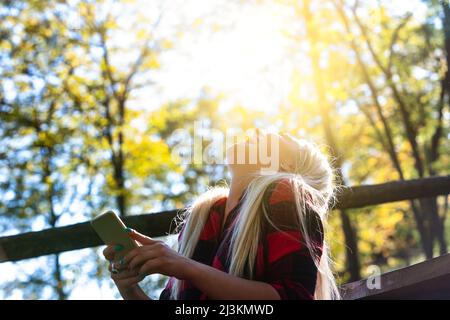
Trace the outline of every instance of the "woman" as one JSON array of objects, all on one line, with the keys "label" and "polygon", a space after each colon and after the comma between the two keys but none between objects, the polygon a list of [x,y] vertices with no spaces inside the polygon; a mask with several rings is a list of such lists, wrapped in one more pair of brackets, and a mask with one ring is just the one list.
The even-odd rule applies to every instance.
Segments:
[{"label": "woman", "polygon": [[[130,237],[138,241],[142,246],[130,252],[120,262],[114,262],[114,254],[121,246],[108,246],[104,251],[105,257],[111,262],[110,269],[112,278],[124,299],[150,299],[137,284],[146,276],[156,273],[171,277],[159,299],[335,299],[340,297],[329,267],[328,254],[323,228],[330,202],[333,196],[333,171],[326,157],[312,144],[303,140],[298,140],[287,134],[258,134],[243,143],[235,145],[227,151],[227,160],[232,178],[229,188],[214,188],[199,197],[187,211],[179,238],[178,253],[163,243],[128,228]],[[261,145],[277,146],[276,150],[267,150],[272,158],[276,157],[279,166],[276,172],[262,174],[264,167],[260,161],[248,161],[238,164],[235,156],[239,150],[244,150],[249,160],[252,151],[261,152]],[[260,143],[270,141],[278,141],[278,144]]]}]

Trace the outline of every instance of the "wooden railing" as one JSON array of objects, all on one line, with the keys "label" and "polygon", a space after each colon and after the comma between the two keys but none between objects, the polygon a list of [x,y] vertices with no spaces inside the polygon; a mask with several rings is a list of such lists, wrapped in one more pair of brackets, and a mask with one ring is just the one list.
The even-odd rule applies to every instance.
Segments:
[{"label": "wooden railing", "polygon": [[[98,246],[103,243],[91,228],[89,222],[78,223],[78,224],[9,236],[0,237],[0,262],[15,261],[68,251]],[[450,194],[450,175],[403,181],[397,181],[380,184],[349,187],[341,190],[337,197],[337,202],[333,209],[350,209],[392,202]],[[450,256],[443,256],[414,266],[381,275],[382,290],[369,290],[365,279],[341,286],[345,299],[375,298],[379,297],[384,298],[401,294],[406,287],[416,288],[414,292],[426,292],[422,285],[429,283],[435,286],[439,284],[450,290]],[[153,237],[168,235],[173,229],[173,220],[180,210],[172,210],[162,212],[124,217],[124,222],[130,227]],[[405,271],[410,277],[404,278]]]},{"label": "wooden railing", "polygon": [[426,261],[380,275],[377,280],[374,275],[369,278],[346,284],[340,287],[343,299],[348,300],[355,300],[362,299],[366,300],[379,299],[450,299],[450,254],[446,254]]},{"label": "wooden railing", "polygon": [[[89,222],[84,222],[77,224],[4,237],[0,237],[0,262],[15,261],[68,251],[98,246],[103,243],[91,228]],[[389,182],[381,184],[351,187],[344,189],[338,194],[335,209],[343,208],[348,209],[418,198],[422,198],[450,194],[450,175],[413,180]],[[124,218],[124,222],[130,227],[154,237],[168,235],[173,229],[173,220],[179,210],[172,210],[163,212],[129,216]]]}]

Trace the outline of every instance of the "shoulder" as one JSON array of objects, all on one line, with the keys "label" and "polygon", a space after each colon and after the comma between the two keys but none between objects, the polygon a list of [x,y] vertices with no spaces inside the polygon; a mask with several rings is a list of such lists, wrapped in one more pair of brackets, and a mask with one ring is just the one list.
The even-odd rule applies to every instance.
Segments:
[{"label": "shoulder", "polygon": [[[192,217],[194,215],[198,214],[200,207],[197,202],[197,204],[182,210],[179,213],[175,218],[177,227],[176,227],[175,231],[181,233],[184,229],[187,223]],[[228,196],[224,195],[216,198],[211,201],[208,206],[205,207],[207,211],[207,220],[213,215],[217,215],[222,213],[225,208],[227,197]]]},{"label": "shoulder", "polygon": [[287,179],[283,179],[271,183],[266,190],[263,196],[262,207],[263,205],[263,212],[267,223],[266,229],[268,233],[278,230],[285,230],[300,229],[300,223],[295,203],[295,198],[293,188],[291,182]]},{"label": "shoulder", "polygon": [[280,179],[270,184],[265,193],[263,199],[263,203],[267,216],[266,216],[270,221],[267,226],[267,230],[269,233],[277,230],[285,231],[294,230],[304,230],[316,241],[320,243],[323,241],[323,235],[324,231],[322,221],[318,213],[313,210],[308,204],[299,204],[305,209],[304,212],[298,212],[295,192],[300,192],[295,189],[293,183],[288,179]]},{"label": "shoulder", "polygon": [[266,217],[278,227],[284,229],[284,227],[299,227],[299,222],[293,184],[289,179],[282,179],[273,182],[268,186],[263,196],[263,200],[262,204]]},{"label": "shoulder", "polygon": [[282,179],[272,182],[268,187],[264,195],[264,201],[269,205],[275,205],[282,202],[290,202],[294,203],[295,199],[294,190],[293,185],[291,180],[287,179]]},{"label": "shoulder", "polygon": [[224,195],[215,200],[211,206],[210,210],[211,212],[224,210],[224,209],[226,205],[227,197],[228,196]]}]

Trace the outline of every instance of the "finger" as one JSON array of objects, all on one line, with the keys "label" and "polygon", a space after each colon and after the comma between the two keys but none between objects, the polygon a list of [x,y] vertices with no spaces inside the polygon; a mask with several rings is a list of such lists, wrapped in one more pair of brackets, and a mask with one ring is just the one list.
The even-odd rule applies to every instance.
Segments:
[{"label": "finger", "polygon": [[122,272],[120,272],[116,274],[111,274],[111,277],[114,281],[121,280],[134,277],[139,276],[139,273],[136,271],[131,271],[125,270]]},{"label": "finger", "polygon": [[139,270],[139,275],[144,276],[152,274],[157,273],[163,274],[161,268],[161,261],[158,259],[151,259],[153,260],[149,260],[143,264]]},{"label": "finger", "polygon": [[106,259],[110,261],[112,261],[114,258],[115,252],[114,247],[113,245],[109,245],[103,250],[103,254]]},{"label": "finger", "polygon": [[129,252],[123,257],[125,265],[126,264],[128,264],[134,257],[143,253],[150,249],[152,245],[145,245],[134,249]]},{"label": "finger", "polygon": [[136,276],[138,275],[138,271],[137,270],[133,270],[123,269],[119,270],[118,268],[114,266],[114,267],[110,264],[108,268],[109,272],[110,270],[110,275],[112,279],[119,279]]},{"label": "finger", "polygon": [[[113,270],[113,263],[115,262],[111,262],[108,266],[109,273],[110,271],[112,274]],[[118,270],[117,269],[117,268],[114,264],[114,269]]]},{"label": "finger", "polygon": [[135,277],[130,277],[128,278],[115,281],[116,285],[119,286],[124,287],[128,287],[136,284],[143,280],[143,277],[141,276],[133,276]]},{"label": "finger", "polygon": [[127,253],[123,258],[125,264],[128,265],[129,261],[130,261],[136,256],[141,254],[146,250],[146,246],[142,246],[138,248],[136,248]]},{"label": "finger", "polygon": [[140,233],[133,229],[127,228],[127,231],[129,235],[132,239],[136,240],[141,243],[141,244],[146,245],[154,243],[156,240],[153,239]]},{"label": "finger", "polygon": [[157,251],[155,246],[152,246],[148,248],[150,249],[140,254],[135,256],[128,262],[128,266],[129,270],[138,268],[141,265],[147,261],[158,257],[159,256],[159,252]]},{"label": "finger", "polygon": [[118,272],[122,272],[123,271],[128,270],[128,266],[120,261],[118,262],[111,262],[108,268],[108,269],[111,273],[113,269],[112,267],[112,263],[114,263],[114,270]]}]

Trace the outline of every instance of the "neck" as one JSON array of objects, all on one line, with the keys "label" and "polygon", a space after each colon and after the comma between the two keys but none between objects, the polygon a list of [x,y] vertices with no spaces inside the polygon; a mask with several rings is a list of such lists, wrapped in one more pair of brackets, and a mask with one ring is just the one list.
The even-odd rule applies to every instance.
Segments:
[{"label": "neck", "polygon": [[239,199],[242,195],[244,191],[252,180],[253,176],[249,174],[246,175],[232,176],[232,180],[231,178],[229,193],[226,205],[225,211],[227,215],[238,203]]}]

